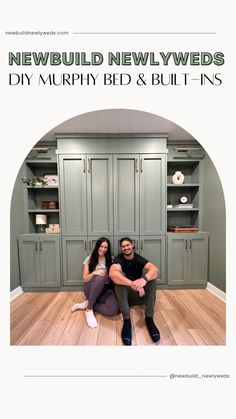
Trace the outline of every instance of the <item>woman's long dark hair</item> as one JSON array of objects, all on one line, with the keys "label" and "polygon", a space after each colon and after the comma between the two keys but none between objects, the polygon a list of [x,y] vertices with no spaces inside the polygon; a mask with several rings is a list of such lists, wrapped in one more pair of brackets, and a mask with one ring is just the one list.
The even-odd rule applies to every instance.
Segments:
[{"label": "woman's long dark hair", "polygon": [[110,240],[105,237],[102,237],[97,240],[97,241],[91,255],[88,267],[89,267],[89,271],[90,273],[94,271],[96,266],[98,263],[98,250],[102,243],[105,242],[109,245],[108,246],[106,253],[104,254],[107,271],[109,271],[109,269],[112,263],[111,250]]}]

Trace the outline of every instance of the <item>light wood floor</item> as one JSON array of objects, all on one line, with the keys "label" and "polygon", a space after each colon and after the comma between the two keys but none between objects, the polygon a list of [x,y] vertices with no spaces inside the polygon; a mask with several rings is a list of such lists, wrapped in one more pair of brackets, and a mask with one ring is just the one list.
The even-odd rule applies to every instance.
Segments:
[{"label": "light wood floor", "polygon": [[[121,315],[111,318],[96,314],[98,325],[97,329],[92,329],[87,326],[85,319],[84,311],[71,312],[71,306],[75,303],[85,300],[82,292],[25,292],[11,302],[11,345],[122,345],[120,334],[123,322]],[[154,318],[161,334],[159,345],[225,345],[225,304],[211,293],[203,289],[199,290],[161,290],[157,292],[157,299]],[[132,345],[153,345],[144,323],[144,310],[142,306],[136,306],[131,309],[133,332]]]}]

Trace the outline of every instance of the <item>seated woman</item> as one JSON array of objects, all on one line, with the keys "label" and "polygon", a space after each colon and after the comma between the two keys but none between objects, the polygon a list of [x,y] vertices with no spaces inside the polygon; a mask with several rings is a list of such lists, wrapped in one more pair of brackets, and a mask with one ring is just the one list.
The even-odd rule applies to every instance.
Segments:
[{"label": "seated woman", "polygon": [[86,258],[83,263],[84,267],[83,268],[84,292],[86,299],[84,302],[73,305],[72,310],[73,311],[80,309],[85,309],[86,320],[89,327],[94,328],[97,326],[97,322],[94,311],[107,316],[113,316],[119,314],[119,305],[112,288],[113,286],[108,276],[109,269],[112,263],[110,240],[104,237],[100,237],[97,241],[94,249],[91,255]]}]

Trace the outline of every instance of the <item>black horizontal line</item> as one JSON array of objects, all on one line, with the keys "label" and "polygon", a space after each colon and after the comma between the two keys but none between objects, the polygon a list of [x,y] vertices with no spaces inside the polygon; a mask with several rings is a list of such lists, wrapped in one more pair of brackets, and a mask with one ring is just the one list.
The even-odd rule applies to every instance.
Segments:
[{"label": "black horizontal line", "polygon": [[[168,375],[24,375],[24,378],[169,378],[167,377],[174,378]],[[203,378],[199,376],[198,378]]]},{"label": "black horizontal line", "polygon": [[175,35],[214,35],[217,33],[215,32],[72,32],[72,34],[85,35],[131,35],[170,35],[174,34]]}]

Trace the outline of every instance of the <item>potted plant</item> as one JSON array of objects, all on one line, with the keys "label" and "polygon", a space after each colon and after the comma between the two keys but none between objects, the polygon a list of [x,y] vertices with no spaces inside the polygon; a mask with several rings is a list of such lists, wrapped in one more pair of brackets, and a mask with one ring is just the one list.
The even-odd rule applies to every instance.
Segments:
[{"label": "potted plant", "polygon": [[44,177],[39,176],[31,177],[27,178],[26,176],[22,176],[21,178],[22,182],[27,184],[29,186],[41,186],[46,185],[46,183],[43,178]]}]

